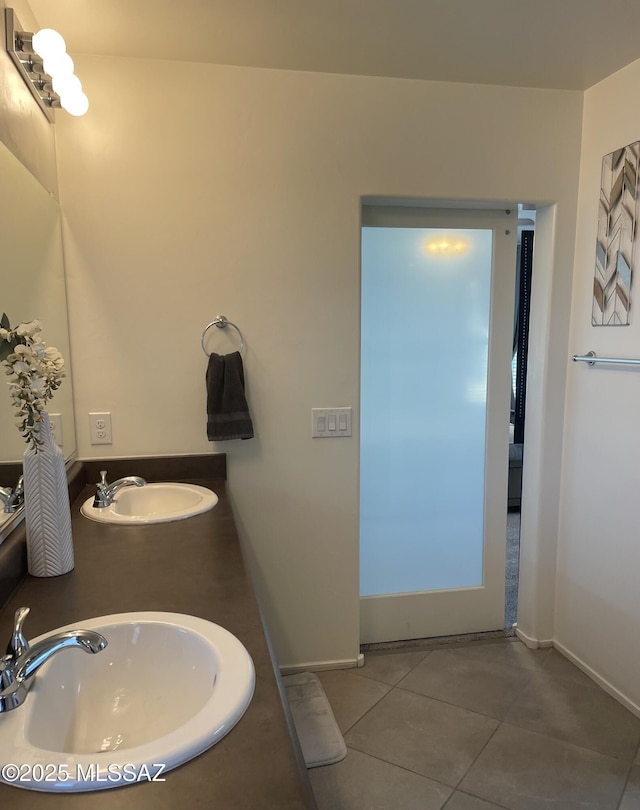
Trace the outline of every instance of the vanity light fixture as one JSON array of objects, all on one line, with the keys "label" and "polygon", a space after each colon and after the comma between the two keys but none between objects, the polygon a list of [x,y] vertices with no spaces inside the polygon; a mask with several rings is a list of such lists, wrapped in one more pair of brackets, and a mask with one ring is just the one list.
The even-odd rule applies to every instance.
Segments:
[{"label": "vanity light fixture", "polygon": [[86,113],[89,103],[79,80],[75,75],[73,61],[66,51],[66,45],[61,35],[52,29],[43,29],[34,34],[23,31],[13,9],[6,7],[5,12],[7,50],[40,107],[49,121],[54,123],[53,110],[61,107],[71,114],[77,116]]}]

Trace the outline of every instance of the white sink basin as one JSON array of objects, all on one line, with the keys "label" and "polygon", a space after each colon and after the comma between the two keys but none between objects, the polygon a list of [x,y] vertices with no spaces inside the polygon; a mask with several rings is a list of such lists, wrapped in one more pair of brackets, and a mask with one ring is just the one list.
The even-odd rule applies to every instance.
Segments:
[{"label": "white sink basin", "polygon": [[120,489],[109,507],[99,508],[93,507],[93,497],[86,500],[81,507],[82,514],[95,521],[122,525],[145,524],[181,520],[210,510],[218,503],[218,496],[212,491],[204,487],[191,484],[177,483],[151,483],[141,487],[129,486]]},{"label": "white sink basin", "polygon": [[[219,625],[191,616],[172,613],[141,612],[110,615],[79,622],[56,630],[91,629],[103,634],[109,645],[94,656],[73,648],[59,652],[37,672],[24,704],[0,716],[0,772],[0,780],[20,787],[41,791],[72,792],[105,789],[148,780],[162,781],[166,772],[202,753],[225,736],[242,717],[252,698],[255,680],[252,658],[238,639]],[[5,766],[15,763],[19,772]]]}]

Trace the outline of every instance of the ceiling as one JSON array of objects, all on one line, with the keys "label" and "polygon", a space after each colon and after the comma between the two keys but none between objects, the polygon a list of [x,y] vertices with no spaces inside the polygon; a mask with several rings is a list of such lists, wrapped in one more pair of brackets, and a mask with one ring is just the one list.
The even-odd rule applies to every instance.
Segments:
[{"label": "ceiling", "polygon": [[640,57],[640,0],[28,0],[41,27],[57,28],[66,39],[69,52],[200,62],[283,69],[404,78],[583,90]]}]

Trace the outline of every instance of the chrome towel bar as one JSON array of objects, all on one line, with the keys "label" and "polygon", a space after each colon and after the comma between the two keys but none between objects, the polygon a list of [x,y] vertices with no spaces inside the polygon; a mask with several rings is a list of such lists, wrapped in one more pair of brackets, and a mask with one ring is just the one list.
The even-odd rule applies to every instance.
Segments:
[{"label": "chrome towel bar", "polygon": [[595,352],[591,351],[584,355],[574,355],[572,359],[575,362],[580,361],[585,362],[592,366],[597,363],[617,364],[634,365],[640,365],[640,359],[626,358],[620,358],[598,357]]},{"label": "chrome towel bar", "polygon": [[205,343],[205,337],[208,331],[211,327],[215,326],[221,329],[225,328],[228,326],[232,327],[238,333],[240,340],[240,345],[239,352],[243,353],[245,345],[244,338],[241,331],[238,326],[231,322],[223,315],[218,315],[212,322],[207,325],[203,331],[201,341],[202,349],[208,357],[211,353],[206,350]]}]

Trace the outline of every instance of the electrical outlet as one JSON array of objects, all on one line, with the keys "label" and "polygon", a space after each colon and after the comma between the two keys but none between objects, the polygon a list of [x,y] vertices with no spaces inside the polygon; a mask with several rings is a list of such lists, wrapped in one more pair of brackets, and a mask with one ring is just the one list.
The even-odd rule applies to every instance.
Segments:
[{"label": "electrical outlet", "polygon": [[63,434],[62,415],[59,413],[50,413],[49,418],[50,424],[53,431],[55,443],[59,446],[63,448]]},{"label": "electrical outlet", "polygon": [[109,411],[104,413],[89,413],[90,429],[90,442],[92,445],[105,444],[112,444],[112,437],[111,414]]}]

